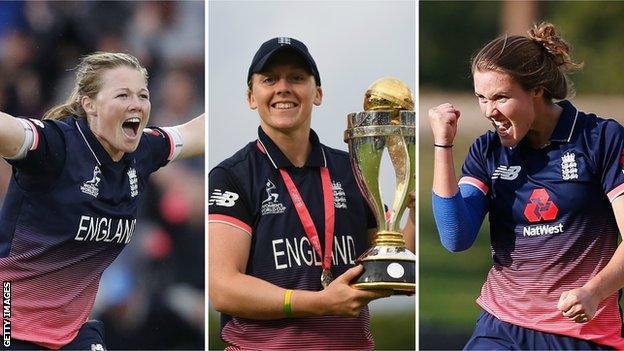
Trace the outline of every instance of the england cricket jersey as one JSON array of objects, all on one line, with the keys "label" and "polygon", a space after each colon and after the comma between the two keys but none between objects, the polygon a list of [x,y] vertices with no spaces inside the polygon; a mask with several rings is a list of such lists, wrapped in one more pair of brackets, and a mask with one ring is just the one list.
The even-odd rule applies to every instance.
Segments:
[{"label": "england cricket jersey", "polygon": [[[347,153],[329,148],[320,143],[314,131],[309,132],[312,150],[304,167],[295,168],[269,137],[259,128],[259,138],[211,170],[209,177],[209,223],[226,223],[244,231],[251,241],[251,249],[245,273],[284,288],[317,291],[322,289],[320,280],[322,258],[315,252],[305,232],[279,170],[285,169],[292,178],[308,209],[319,234],[320,247],[324,248],[324,211],[320,167],[327,167],[330,173],[335,217],[331,272],[335,278],[354,265],[355,259],[368,248],[367,229],[377,227],[374,218],[357,187]],[[269,320],[254,320],[223,315],[221,336],[229,345],[246,349],[281,350],[325,349],[372,349],[373,343],[369,328],[369,315],[366,307],[357,319],[331,316]]]},{"label": "england cricket jersey", "polygon": [[5,298],[8,284],[10,299],[10,336],[14,339],[30,341],[49,348],[59,348],[71,341],[88,318],[96,295],[101,274],[131,240],[135,231],[138,201],[145,189],[150,174],[167,163],[174,151],[172,140],[162,129],[145,129],[135,152],[124,155],[120,161],[114,162],[91,131],[84,118],[68,118],[61,121],[26,120],[32,125],[35,140],[26,157],[18,161],[9,161],[13,166],[13,174],[0,216],[0,280],[4,283]]},{"label": "england cricket jersey", "polygon": [[586,324],[580,324],[563,317],[557,306],[561,293],[582,286],[606,266],[616,249],[619,232],[610,202],[624,192],[624,130],[619,123],[579,111],[568,101],[559,102],[563,110],[548,145],[539,149],[531,149],[524,140],[514,148],[503,147],[497,134],[489,132],[478,138],[471,147],[463,168],[460,184],[470,184],[480,189],[488,200],[493,265],[489,272],[477,302],[483,309],[502,320],[522,327],[589,340],[620,349],[624,348],[622,333],[622,319],[618,303],[619,293],[614,293],[599,304],[595,317]]}]

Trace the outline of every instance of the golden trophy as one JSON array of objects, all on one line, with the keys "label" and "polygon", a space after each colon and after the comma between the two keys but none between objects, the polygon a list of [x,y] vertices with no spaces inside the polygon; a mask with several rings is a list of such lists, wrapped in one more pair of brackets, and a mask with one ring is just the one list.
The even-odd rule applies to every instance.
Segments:
[{"label": "golden trophy", "polygon": [[[400,228],[400,220],[407,206],[408,194],[415,190],[415,120],[414,103],[411,91],[403,82],[394,78],[381,78],[373,83],[366,91],[364,103],[364,112],[352,113],[347,116],[348,124],[344,139],[348,145],[351,163],[358,186],[374,213],[378,226],[373,245],[359,257],[357,262],[364,266],[364,272],[350,283],[354,288],[370,290],[374,289],[393,290],[395,294],[410,294],[415,292],[415,255],[407,249]],[[390,218],[386,221],[386,211],[382,199],[379,181],[381,159],[386,148],[395,172],[396,184],[394,199],[390,212]]]}]

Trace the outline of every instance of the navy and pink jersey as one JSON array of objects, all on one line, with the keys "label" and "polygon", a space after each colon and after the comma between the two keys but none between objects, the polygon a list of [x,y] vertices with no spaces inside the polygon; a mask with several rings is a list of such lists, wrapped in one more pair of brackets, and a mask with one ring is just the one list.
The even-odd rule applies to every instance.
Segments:
[{"label": "navy and pink jersey", "polygon": [[[320,143],[314,131],[309,132],[312,150],[304,167],[295,168],[269,137],[259,128],[259,139],[250,143],[240,151],[211,170],[209,177],[209,223],[225,223],[241,229],[251,239],[251,249],[245,273],[284,288],[317,291],[322,289],[320,281],[322,259],[314,250],[308,239],[278,169],[284,168],[293,180],[308,209],[319,234],[320,246],[324,249],[324,208],[319,167],[324,166],[329,169],[334,200],[335,216],[333,252],[331,271],[335,278],[354,265],[355,261],[368,247],[367,229],[376,227],[375,219],[359,190],[352,172],[347,152],[330,149]],[[266,321],[241,318],[222,315],[222,339],[232,347],[268,350],[335,349],[372,349],[373,342],[369,327],[369,315],[366,307],[357,319],[331,316],[285,319]]]},{"label": "navy and pink jersey", "polygon": [[619,231],[610,202],[624,192],[624,130],[619,123],[579,111],[568,101],[559,102],[563,110],[548,145],[539,149],[532,149],[523,141],[513,148],[503,147],[497,134],[489,131],[477,139],[471,147],[463,167],[460,183],[474,185],[486,195],[488,204],[493,265],[489,272],[477,302],[483,309],[502,320],[526,328],[588,340],[620,349],[624,348],[622,321],[617,292],[601,302],[594,318],[586,324],[575,323],[564,317],[557,307],[561,292],[582,286],[606,266],[617,248]]},{"label": "navy and pink jersey", "polygon": [[0,279],[4,284],[10,283],[10,335],[12,339],[28,341],[49,348],[57,349],[73,340],[83,324],[88,320],[96,295],[101,274],[131,240],[135,230],[138,202],[145,189],[148,175],[166,164],[173,155],[174,143],[163,129],[145,129],[135,152],[124,155],[120,161],[114,162],[89,128],[84,119],[71,117],[60,121],[27,120],[34,132],[34,143],[24,159],[9,162],[13,165],[13,174],[0,216]]}]

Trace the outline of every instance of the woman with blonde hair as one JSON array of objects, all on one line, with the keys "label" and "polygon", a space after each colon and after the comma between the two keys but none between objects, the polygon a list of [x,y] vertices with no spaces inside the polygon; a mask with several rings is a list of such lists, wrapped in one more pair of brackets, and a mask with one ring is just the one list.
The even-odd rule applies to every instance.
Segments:
[{"label": "woman with blonde hair", "polygon": [[105,349],[102,322],[88,320],[97,293],[100,276],[132,238],[135,228],[139,200],[144,193],[149,175],[172,160],[198,155],[204,152],[204,114],[182,125],[168,128],[145,128],[149,119],[151,106],[147,70],[130,54],[98,52],[84,57],[77,67],[74,89],[66,102],[46,112],[43,120],[15,118],[5,113],[0,113],[0,154],[13,166],[13,174],[0,216],[0,279],[3,283],[4,293],[10,300],[10,318],[5,318],[4,346],[13,349],[37,349],[41,348],[99,350]]},{"label": "woman with blonde hair", "polygon": [[573,92],[567,74],[582,67],[571,60],[569,44],[560,37],[552,24],[542,23],[529,31],[528,36],[502,36],[485,45],[472,60],[472,70],[475,94],[482,112],[494,128],[478,138],[472,145],[463,165],[461,178],[457,181],[453,165],[453,147],[461,111],[448,102],[428,110],[434,138],[433,210],[443,247],[454,252],[466,250],[472,245],[487,211],[489,215],[493,263],[477,301],[482,310],[474,332],[464,349],[623,349],[624,342],[618,292],[624,285],[624,246],[618,244],[618,236],[624,229],[624,173],[623,168],[624,130],[618,122],[580,111],[566,99]]}]

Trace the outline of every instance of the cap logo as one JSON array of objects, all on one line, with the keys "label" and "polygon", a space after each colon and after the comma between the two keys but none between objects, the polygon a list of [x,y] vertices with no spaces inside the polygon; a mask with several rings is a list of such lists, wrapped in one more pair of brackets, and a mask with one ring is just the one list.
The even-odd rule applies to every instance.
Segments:
[{"label": "cap logo", "polygon": [[278,44],[286,45],[290,45],[291,43],[291,39],[287,37],[278,37]]}]

